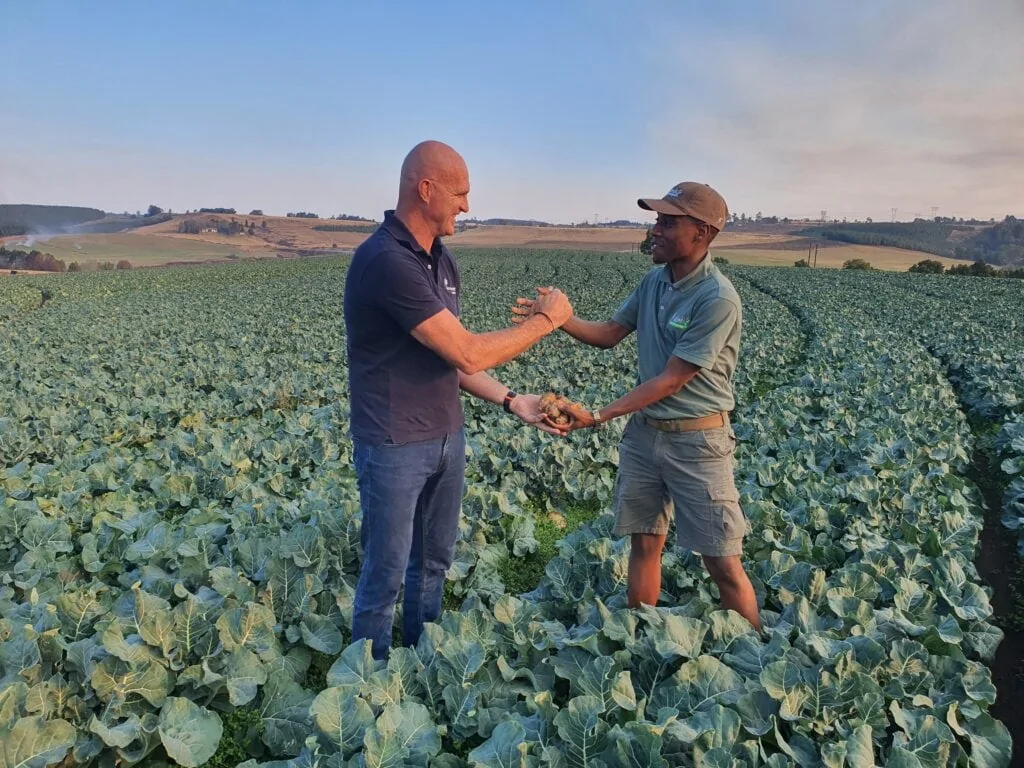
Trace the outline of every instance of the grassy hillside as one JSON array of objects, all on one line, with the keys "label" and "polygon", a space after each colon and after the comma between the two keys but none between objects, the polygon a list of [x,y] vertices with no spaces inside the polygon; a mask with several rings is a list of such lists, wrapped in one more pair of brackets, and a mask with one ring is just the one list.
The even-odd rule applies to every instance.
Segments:
[{"label": "grassy hillside", "polygon": [[923,221],[909,223],[897,222],[852,223],[834,224],[800,230],[798,234],[851,244],[881,246],[922,252],[951,258],[956,256],[957,241],[973,235],[973,229],[964,225]]},{"label": "grassy hillside", "polygon": [[106,214],[98,209],[82,207],[17,204],[0,205],[0,236],[19,235],[47,232],[60,232],[70,227],[105,218]]}]

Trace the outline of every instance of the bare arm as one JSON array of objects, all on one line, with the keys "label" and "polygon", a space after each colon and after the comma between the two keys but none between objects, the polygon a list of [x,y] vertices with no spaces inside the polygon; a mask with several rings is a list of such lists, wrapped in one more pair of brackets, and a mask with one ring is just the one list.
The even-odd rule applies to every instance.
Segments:
[{"label": "bare arm", "polygon": [[463,373],[470,376],[505,363],[527,350],[555,329],[553,322],[545,315],[536,315],[527,322],[511,328],[479,334],[472,333],[465,328],[454,314],[447,310],[442,310],[413,328],[412,335],[421,343],[431,349]]},{"label": "bare arm", "polygon": [[[661,374],[636,387],[610,404],[599,409],[601,421],[605,422],[637,411],[676,393],[685,387],[700,370],[698,366],[673,356],[669,360]],[[572,429],[591,427],[595,425],[591,411],[577,405],[569,411],[573,418]]]},{"label": "bare arm", "polygon": [[476,398],[495,404],[502,404],[505,396],[509,389],[484,371],[470,375],[460,370],[459,377],[460,388]]},{"label": "bare arm", "polygon": [[[509,389],[484,371],[471,375],[459,371],[459,379],[461,389],[478,398],[496,404],[503,404],[505,396]],[[518,394],[510,403],[511,412],[522,421],[552,435],[564,436],[567,430],[545,424],[544,413],[540,406],[540,396],[533,394]]]},{"label": "bare arm", "polygon": [[[605,349],[614,347],[631,333],[632,329],[610,320],[602,322],[588,321],[573,316],[561,327],[565,332],[578,341],[594,347]],[[520,297],[512,308],[512,324],[518,324],[533,316],[535,300],[526,298]],[[551,289],[547,288],[538,288],[538,292],[542,296],[546,295]]]},{"label": "bare arm", "polygon": [[599,408],[602,422],[638,411],[682,390],[700,370],[698,366],[673,356],[669,360],[662,373],[635,388],[607,406]]},{"label": "bare arm", "polygon": [[605,349],[614,347],[630,334],[632,330],[610,320],[602,322],[588,321],[574,317],[562,326],[562,330],[578,341],[594,347]]}]

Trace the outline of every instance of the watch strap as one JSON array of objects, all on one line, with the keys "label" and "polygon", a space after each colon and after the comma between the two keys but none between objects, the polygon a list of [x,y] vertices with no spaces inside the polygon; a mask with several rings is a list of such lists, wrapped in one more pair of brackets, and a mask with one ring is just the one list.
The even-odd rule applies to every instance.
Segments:
[{"label": "watch strap", "polygon": [[503,401],[502,405],[503,409],[506,413],[512,413],[511,408],[511,401],[519,395],[513,390],[509,390],[506,394]]}]

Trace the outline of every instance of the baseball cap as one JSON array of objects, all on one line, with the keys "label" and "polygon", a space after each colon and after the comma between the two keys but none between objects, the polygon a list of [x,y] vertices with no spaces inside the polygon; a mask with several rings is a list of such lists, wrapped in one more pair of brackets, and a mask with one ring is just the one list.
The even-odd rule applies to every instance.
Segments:
[{"label": "baseball cap", "polygon": [[728,218],[728,209],[724,198],[715,190],[706,184],[695,182],[682,182],[675,186],[661,198],[640,198],[637,203],[641,208],[668,215],[687,215],[706,223],[718,230],[722,230]]}]

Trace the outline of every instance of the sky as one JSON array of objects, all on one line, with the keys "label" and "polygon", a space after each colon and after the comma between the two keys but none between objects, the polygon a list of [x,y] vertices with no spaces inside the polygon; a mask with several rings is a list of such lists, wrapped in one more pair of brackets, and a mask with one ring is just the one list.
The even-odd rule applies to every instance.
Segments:
[{"label": "sky", "polygon": [[379,217],[395,203],[401,158],[424,138],[448,142],[466,158],[471,177],[470,216],[532,218],[560,222],[651,218],[636,207],[636,197],[660,196],[682,180],[706,181],[721,192],[734,212],[795,217],[876,218],[946,215],[985,218],[1024,212],[1024,0],[905,0],[737,2],[566,0],[555,2],[348,2],[344,0],[179,0],[175,2],[0,0],[0,203],[65,204],[134,211],[152,204],[178,211],[207,206]]}]

